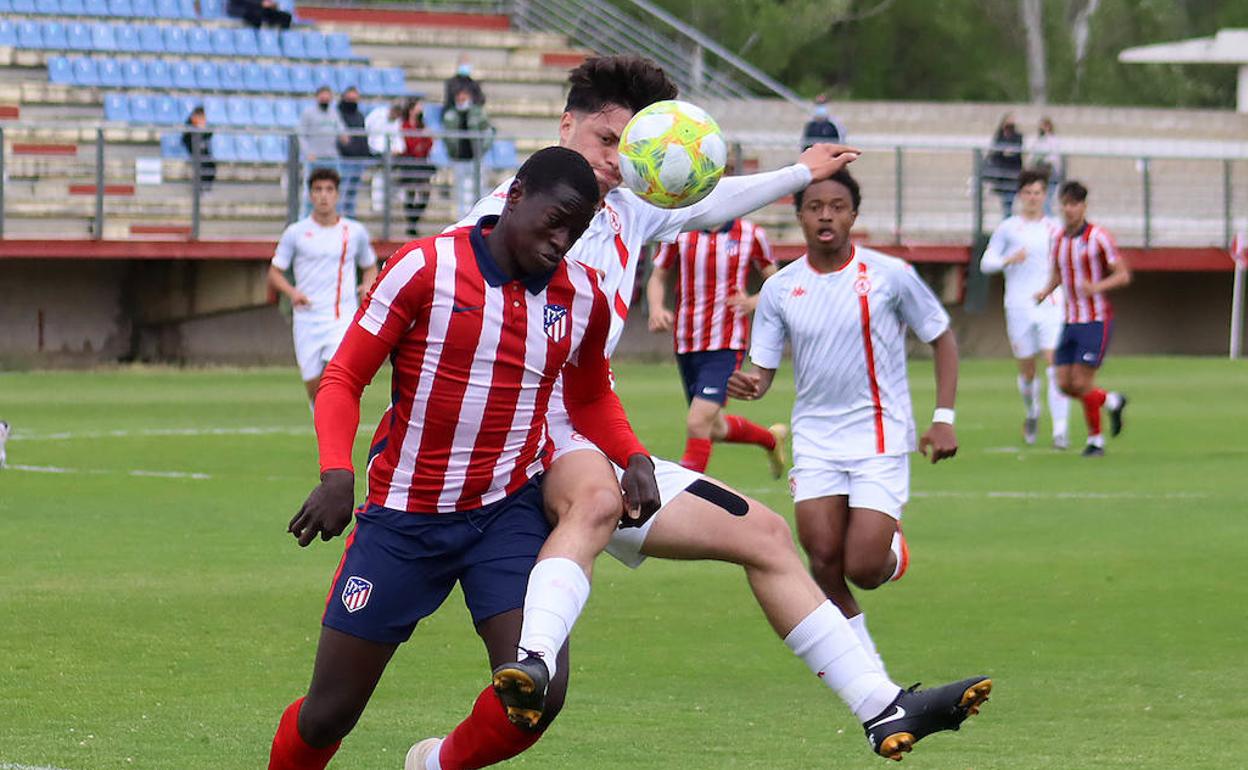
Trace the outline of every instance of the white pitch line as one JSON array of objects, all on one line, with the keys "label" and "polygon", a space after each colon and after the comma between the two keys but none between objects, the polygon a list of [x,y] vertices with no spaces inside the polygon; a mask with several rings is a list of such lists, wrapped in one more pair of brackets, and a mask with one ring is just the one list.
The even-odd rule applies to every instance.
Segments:
[{"label": "white pitch line", "polygon": [[245,426],[236,428],[177,428],[121,429],[103,431],[61,432],[42,434],[36,433],[14,432],[9,439],[14,442],[27,441],[56,441],[144,437],[201,437],[224,436],[304,435],[312,435],[314,431],[311,426],[293,426],[251,427]]},{"label": "white pitch line", "polygon": [[993,491],[971,492],[947,491],[919,491],[912,493],[912,497],[937,498],[968,498],[1044,500],[1156,500],[1201,499],[1209,497],[1207,493],[1194,492],[1152,493],[1117,492],[1050,492],[1028,491]]},{"label": "white pitch line", "polygon": [[[99,469],[79,469],[54,466],[38,466],[15,464],[5,465],[5,470],[52,474],[97,475],[123,474],[134,477],[204,480],[208,480],[213,477],[207,473],[180,471],[167,471],[138,469],[126,471],[119,471]],[[2,765],[0,770],[4,770]]]},{"label": "white pitch line", "polygon": [[42,765],[36,766],[10,763],[6,762],[0,762],[0,770],[65,770],[67,769],[51,766]]}]

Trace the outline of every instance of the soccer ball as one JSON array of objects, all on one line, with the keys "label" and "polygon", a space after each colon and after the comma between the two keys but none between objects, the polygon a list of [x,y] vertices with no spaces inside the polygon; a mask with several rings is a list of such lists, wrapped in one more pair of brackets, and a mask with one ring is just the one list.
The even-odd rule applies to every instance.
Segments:
[{"label": "soccer ball", "polygon": [[625,127],[619,145],[620,170],[624,183],[636,194],[653,205],[668,209],[684,207],[699,201],[711,192],[723,174],[727,155],[727,148],[717,123],[701,108],[683,101],[667,100],[652,104],[637,113]]}]

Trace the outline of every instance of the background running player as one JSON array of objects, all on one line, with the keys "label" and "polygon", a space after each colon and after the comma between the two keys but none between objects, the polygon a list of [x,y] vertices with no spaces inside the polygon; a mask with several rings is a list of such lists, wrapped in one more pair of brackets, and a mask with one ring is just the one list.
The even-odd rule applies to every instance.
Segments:
[{"label": "background running player", "polygon": [[734,373],[729,385],[732,397],[754,400],[768,392],[788,341],[792,344],[796,395],[792,416],[794,464],[789,476],[800,541],[807,552],[816,581],[849,620],[867,649],[875,651],[861,610],[846,580],[866,590],[903,576],[909,558],[899,523],[909,492],[909,454],[916,446],[905,353],[907,327],[933,348],[937,409],[917,448],[935,462],[955,455],[958,446],[953,426],[958,367],[957,345],[943,306],[911,266],[901,260],[853,245],[849,236],[861,203],[858,183],[844,170],[796,195],[797,216],[809,251],[764,283],[754,321],[751,349],[752,371]]},{"label": "background running player", "polygon": [[1105,229],[1086,221],[1088,189],[1076,180],[1062,185],[1059,193],[1064,229],[1053,247],[1050,280],[1033,298],[1037,304],[1045,302],[1053,291],[1062,286],[1065,297],[1065,321],[1055,353],[1058,381],[1062,391],[1083,403],[1088,436],[1083,456],[1094,457],[1104,455],[1104,439],[1101,427],[1101,408],[1109,411],[1111,436],[1120,435],[1127,398],[1118,392],[1104,390],[1096,386],[1096,374],[1106,355],[1113,328],[1113,308],[1106,293],[1129,285],[1131,278],[1129,267],[1119,255],[1112,237]]},{"label": "background running player", "polygon": [[1067,426],[1069,402],[1058,386],[1053,357],[1062,326],[1062,306],[1060,293],[1054,293],[1038,304],[1034,296],[1049,280],[1051,268],[1051,248],[1061,229],[1056,222],[1044,216],[1047,176],[1041,172],[1026,169],[1020,175],[1014,209],[1017,213],[1003,221],[994,232],[981,259],[981,269],[985,274],[1003,273],[1005,278],[1004,305],[1007,334],[1018,368],[1017,385],[1025,407],[1023,430],[1024,442],[1030,445],[1036,443],[1041,406],[1036,371],[1036,356],[1042,355],[1046,364],[1047,395],[1052,424],[1052,442],[1056,449],[1068,448]]},{"label": "background running player", "polygon": [[[782,423],[765,428],[741,416],[725,414],[727,380],[740,367],[748,342],[748,317],[757,304],[757,296],[748,293],[747,281],[752,267],[765,280],[777,271],[764,230],[747,219],[733,219],[716,229],[683,232],[674,243],[662,243],[654,258],[654,268],[647,284],[649,328],[652,332],[674,332],[674,344],[679,370],[689,407],[686,425],[687,439],[680,465],[698,472],[705,471],[712,451],[712,441],[755,444],[767,451],[773,477],[779,478],[784,468],[784,442],[788,428]],[[678,272],[675,314],[666,307],[666,290],[673,271]]]},{"label": "background running player", "polygon": [[[336,351],[357,309],[360,297],[377,277],[377,259],[366,228],[357,221],[337,214],[340,175],[331,168],[317,168],[310,173],[308,185],[313,213],[288,226],[281,236],[268,273],[269,286],[290,298],[293,308],[293,338],[296,357],[309,401],[314,401],[323,370]],[[293,266],[294,285],[284,275]],[[357,284],[357,267],[363,272]]]}]

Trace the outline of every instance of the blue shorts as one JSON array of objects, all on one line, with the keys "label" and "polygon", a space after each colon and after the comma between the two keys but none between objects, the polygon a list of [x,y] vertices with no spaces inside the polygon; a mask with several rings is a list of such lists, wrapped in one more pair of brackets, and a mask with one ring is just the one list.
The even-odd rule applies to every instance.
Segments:
[{"label": "blue shorts", "polygon": [[685,390],[687,401],[691,402],[695,397],[724,405],[727,399],[726,386],[731,374],[740,368],[743,357],[743,351],[725,349],[721,350],[677,354],[677,363]]},{"label": "blue shorts", "polygon": [[1054,354],[1054,361],[1057,366],[1078,364],[1098,369],[1106,355],[1113,327],[1112,321],[1099,322],[1068,323],[1063,326]]},{"label": "blue shorts", "polygon": [[328,595],[323,625],[369,641],[398,644],[408,640],[418,621],[435,612],[459,581],[474,624],[523,606],[529,573],[551,529],[544,514],[540,475],[512,495],[479,509],[452,513],[415,514],[371,504],[358,515]]}]

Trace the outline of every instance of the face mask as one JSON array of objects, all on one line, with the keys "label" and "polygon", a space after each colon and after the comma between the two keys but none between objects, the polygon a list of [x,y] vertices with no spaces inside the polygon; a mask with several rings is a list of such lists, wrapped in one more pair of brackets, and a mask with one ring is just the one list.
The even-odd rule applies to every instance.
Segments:
[{"label": "face mask", "polygon": [[321,111],[326,112],[328,111],[330,105],[328,103],[318,102],[318,107]]},{"label": "face mask", "polygon": [[471,65],[467,64],[460,64],[457,69],[457,75],[464,77],[470,77],[471,75],[472,69]]},{"label": "face mask", "polygon": [[457,110],[462,111],[467,111],[472,105],[472,100],[464,100],[462,101],[456,101],[455,106]]},{"label": "face mask", "polygon": [[829,112],[828,108],[824,105],[820,105],[815,107],[813,114],[815,118],[826,118],[829,116]]},{"label": "face mask", "polygon": [[342,110],[347,113],[355,113],[358,109],[358,102],[345,101],[341,103]]}]

